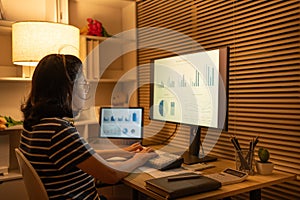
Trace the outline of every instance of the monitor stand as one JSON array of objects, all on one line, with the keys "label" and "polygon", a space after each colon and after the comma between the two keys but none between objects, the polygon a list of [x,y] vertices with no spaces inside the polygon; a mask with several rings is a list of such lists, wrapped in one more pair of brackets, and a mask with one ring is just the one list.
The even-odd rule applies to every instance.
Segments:
[{"label": "monitor stand", "polygon": [[217,158],[212,156],[207,156],[200,158],[194,155],[191,155],[190,152],[186,151],[182,156],[184,160],[184,164],[188,164],[189,165],[199,163],[203,163],[215,161],[217,160]]},{"label": "monitor stand", "polygon": [[[201,138],[201,127],[199,126],[192,126],[190,132],[191,144],[189,148],[189,151],[186,151],[182,156],[184,159],[184,163],[187,164],[192,164],[209,162],[216,161],[217,159],[216,157],[205,155],[207,156],[203,156],[204,155],[204,149],[202,145]],[[200,148],[201,146],[202,156],[200,156],[199,157]]]}]

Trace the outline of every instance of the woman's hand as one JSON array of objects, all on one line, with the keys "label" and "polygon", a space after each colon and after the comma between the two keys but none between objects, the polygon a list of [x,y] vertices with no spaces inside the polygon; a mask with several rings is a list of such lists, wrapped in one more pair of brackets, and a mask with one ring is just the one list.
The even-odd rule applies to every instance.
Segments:
[{"label": "woman's hand", "polygon": [[154,149],[153,149],[149,147],[144,147],[146,148],[143,148],[140,152],[135,154],[134,157],[135,158],[141,159],[140,160],[140,164],[139,162],[140,166],[141,166],[148,161],[148,160],[157,156],[157,154]]},{"label": "woman's hand", "polygon": [[143,147],[141,151],[139,152],[142,153],[148,153],[155,152],[155,150],[150,147]]},{"label": "woman's hand", "polygon": [[127,147],[123,148],[112,149],[102,150],[96,150],[96,151],[102,158],[106,159],[117,156],[120,157],[129,158],[133,157],[136,153],[143,151],[144,147],[139,143],[135,143]]},{"label": "woman's hand", "polygon": [[130,152],[139,152],[143,150],[143,146],[139,143],[137,143],[139,142],[135,143],[127,147],[123,148],[123,150]]},{"label": "woman's hand", "polygon": [[[143,162],[145,162],[152,158],[156,157],[157,155],[153,149],[149,147],[144,147],[139,143],[135,143],[130,146],[123,149],[124,150],[131,153],[134,153],[134,157],[138,157],[142,158]],[[137,155],[138,154],[140,155]]]}]

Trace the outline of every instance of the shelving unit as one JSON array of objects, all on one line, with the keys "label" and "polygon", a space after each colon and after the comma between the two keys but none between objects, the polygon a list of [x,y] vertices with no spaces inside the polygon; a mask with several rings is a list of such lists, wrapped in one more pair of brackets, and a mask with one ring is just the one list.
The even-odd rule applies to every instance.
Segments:
[{"label": "shelving unit", "polygon": [[[4,115],[11,116],[15,119],[19,120],[21,118],[20,105],[27,93],[29,89],[31,78],[24,78],[20,77],[20,69],[12,64],[12,27],[13,21],[1,20],[0,21],[0,84],[1,96],[0,115]],[[0,131],[0,167],[2,175],[0,175],[0,196],[6,199],[27,199],[26,191],[25,188],[15,155],[14,149],[19,146],[19,139],[22,128],[21,126],[14,126],[4,131]]]},{"label": "shelving unit", "polygon": [[[87,103],[87,107],[90,109],[82,113],[85,118],[81,117],[78,120],[77,127],[86,139],[97,136],[92,133],[98,132],[98,113],[99,107],[108,106],[137,106],[136,96],[134,97],[126,92],[136,89],[137,80],[136,79],[136,72],[132,72],[128,73],[131,69],[126,62],[126,59],[130,59],[123,52],[123,47],[127,42],[119,38],[110,38],[82,35],[80,45],[80,57],[84,65],[84,72],[87,79],[90,83],[90,98]],[[115,53],[116,57],[108,58],[104,55],[111,56],[103,51],[107,51]],[[90,123],[81,123],[87,119]],[[134,56],[131,60],[135,60]]]},{"label": "shelving unit", "polygon": [[[96,137],[99,131],[99,124],[98,120],[100,107],[109,106],[137,106],[137,89],[136,54],[135,50],[136,44],[135,35],[122,35],[122,32],[136,27],[135,22],[135,1],[126,1],[122,0],[108,1],[89,0],[88,6],[83,0],[77,0],[75,1],[70,1],[70,24],[81,28],[87,24],[86,18],[90,17],[99,21],[113,37],[102,37],[87,35],[81,35],[80,42],[80,57],[84,65],[84,72],[87,79],[90,83],[90,98],[87,103],[88,110],[82,112],[80,116],[75,123],[76,127],[85,139]],[[129,49],[135,49],[132,52],[125,52]],[[76,14],[71,11],[76,9]]]},{"label": "shelving unit", "polygon": [[15,77],[17,74],[17,70],[18,69],[14,68],[12,61],[12,44],[12,26],[13,22],[11,21],[4,20],[0,20],[0,53],[1,57],[0,62],[0,77]]},{"label": "shelving unit", "polygon": [[[8,129],[4,131],[0,131],[0,140],[1,145],[0,148],[1,150],[0,155],[1,159],[0,161],[1,165],[5,164],[8,169],[8,173],[6,174],[0,175],[0,196],[5,199],[27,199],[26,191],[25,186],[23,182],[21,173],[20,173],[17,161],[15,154],[14,149],[19,146],[19,139],[21,130],[21,126],[16,126]],[[6,141],[2,140],[6,137]]]},{"label": "shelving unit", "polygon": [[[130,95],[123,93],[136,89],[136,74],[134,70],[136,66],[136,52],[132,52],[122,55],[122,50],[129,43],[134,46],[135,40],[130,41],[119,38],[109,38],[83,35],[81,39],[81,58],[84,63],[87,56],[88,56],[87,41],[91,41],[99,43],[99,44],[108,40],[118,47],[120,56],[111,63],[104,72],[99,60],[97,65],[93,65],[98,67],[98,76],[94,76],[87,78],[91,85],[90,91],[92,94],[89,103],[89,109],[83,111],[75,122],[75,125],[84,138],[88,139],[93,137],[97,137],[99,131],[98,112],[101,106],[137,106],[137,96],[134,90]],[[8,115],[17,120],[22,119],[22,115],[20,111],[20,105],[26,98],[30,90],[31,78],[22,78],[20,74],[19,68],[12,64],[12,39],[11,34],[12,30],[11,26],[13,22],[9,21],[0,20],[0,53],[1,57],[0,62],[0,82],[1,98],[2,102],[0,106],[1,115]],[[110,34],[115,35],[123,31],[130,29],[135,28],[135,1],[121,0],[88,0],[88,4],[85,0],[69,0],[69,23],[80,28],[87,24],[86,18],[90,17],[102,21],[106,29]],[[3,177],[0,176],[0,183],[2,182],[0,189],[0,196],[16,195],[5,199],[26,199],[25,188],[19,172],[17,162],[15,157],[14,148],[18,146],[19,136],[22,127],[18,126],[0,132],[3,135],[9,134],[10,158],[10,165],[7,176]],[[15,194],[14,191],[19,191]]]}]

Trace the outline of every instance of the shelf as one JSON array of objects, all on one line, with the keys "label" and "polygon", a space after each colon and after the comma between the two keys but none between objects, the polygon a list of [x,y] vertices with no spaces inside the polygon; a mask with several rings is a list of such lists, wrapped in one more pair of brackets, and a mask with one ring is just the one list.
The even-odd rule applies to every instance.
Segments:
[{"label": "shelf", "polygon": [[[128,0],[100,0],[102,1],[96,0],[88,0],[88,1],[88,3],[93,4],[106,6],[119,8],[123,8],[127,6],[132,5],[130,4],[134,1]],[[87,0],[73,0],[71,1],[78,2],[82,2],[86,3],[87,1]]]},{"label": "shelf", "polygon": [[136,44],[136,40],[134,40],[126,38],[118,37],[114,36],[108,37],[95,36],[89,35],[81,35],[82,38],[86,40],[96,40],[100,42],[102,42],[106,40],[110,40],[108,41],[111,42],[118,44]]},{"label": "shelf", "polygon": [[0,21],[0,27],[12,27],[12,25],[14,22],[15,21],[1,20]]},{"label": "shelf", "polygon": [[30,82],[31,80],[31,78],[27,78],[17,77],[0,77],[0,81],[3,82],[7,81],[12,82]]},{"label": "shelf", "polygon": [[3,34],[11,34],[12,30],[12,24],[14,23],[13,21],[1,20],[0,21],[0,33]]},{"label": "shelf", "polygon": [[81,120],[79,121],[75,121],[74,124],[76,126],[91,125],[97,124],[95,125],[99,124],[99,122],[94,120]]},{"label": "shelf", "polygon": [[[108,83],[125,82],[133,82],[137,80],[133,79],[128,79],[124,80],[109,78],[103,78],[99,80],[89,79],[91,80],[87,80],[92,83],[98,83],[96,82],[104,83]],[[0,77],[0,82],[7,82],[5,81],[12,82],[29,82],[33,79],[29,78],[15,77]]]},{"label": "shelf", "polygon": [[100,79],[94,79],[92,78],[87,80],[91,83],[108,83],[125,82],[136,82],[137,80],[136,75],[130,74],[125,77],[124,76],[124,71],[122,70],[110,70],[108,69],[101,77]]},{"label": "shelf", "polygon": [[2,130],[1,129],[0,134],[2,133],[3,134],[7,134],[6,131],[12,131],[19,130],[23,130],[23,125],[14,125],[16,126],[11,126],[11,127],[4,129],[6,130]]},{"label": "shelf", "polygon": [[13,169],[15,170],[9,170],[8,174],[6,175],[0,175],[0,182],[5,181],[15,180],[18,179],[22,179],[22,175],[19,171],[18,169]]},{"label": "shelf", "polygon": [[106,41],[104,40],[110,39],[110,42],[121,42],[122,40],[123,39],[114,36],[110,37],[95,36],[89,35],[80,35],[83,39],[88,40],[95,40],[101,42]]},{"label": "shelf", "polygon": [[100,79],[99,82],[102,83],[109,83],[124,82],[132,82],[137,81],[133,79],[129,79],[123,80],[118,79],[104,78],[105,79]]},{"label": "shelf", "polygon": [[81,36],[86,38],[87,39],[96,40],[103,41],[109,38],[110,37],[102,37],[98,36],[86,35],[81,35]]}]

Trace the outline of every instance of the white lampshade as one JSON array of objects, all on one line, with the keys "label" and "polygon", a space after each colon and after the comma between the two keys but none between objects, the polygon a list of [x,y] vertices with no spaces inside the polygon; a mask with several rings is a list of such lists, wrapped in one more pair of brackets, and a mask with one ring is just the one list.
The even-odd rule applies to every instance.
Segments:
[{"label": "white lampshade", "polygon": [[30,66],[36,66],[39,61],[45,56],[49,54],[70,54],[79,57],[79,40],[80,32],[78,28],[70,25],[51,22],[47,22],[29,21],[27,22],[17,22],[12,25],[12,53],[13,63],[17,65]]}]

